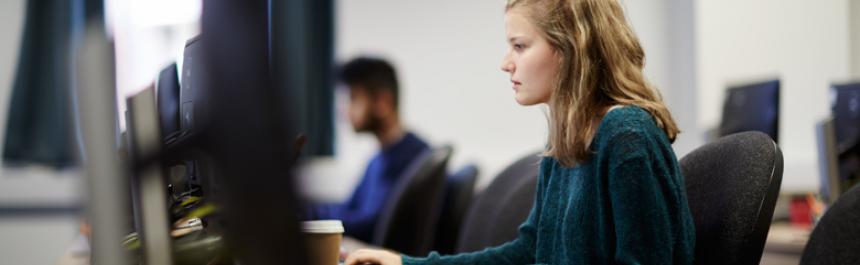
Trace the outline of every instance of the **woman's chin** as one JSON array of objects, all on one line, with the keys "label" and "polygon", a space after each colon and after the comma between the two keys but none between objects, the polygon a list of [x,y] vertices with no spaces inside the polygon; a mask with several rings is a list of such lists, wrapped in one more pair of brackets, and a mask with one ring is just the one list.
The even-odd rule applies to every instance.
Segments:
[{"label": "woman's chin", "polygon": [[523,106],[531,106],[539,104],[540,102],[537,100],[532,99],[527,97],[524,97],[519,94],[518,93],[515,97],[516,102],[520,105]]}]

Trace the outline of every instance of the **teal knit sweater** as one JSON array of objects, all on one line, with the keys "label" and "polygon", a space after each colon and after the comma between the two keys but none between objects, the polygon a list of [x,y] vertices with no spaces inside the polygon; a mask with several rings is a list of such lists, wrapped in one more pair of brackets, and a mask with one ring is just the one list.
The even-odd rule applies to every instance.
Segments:
[{"label": "teal knit sweater", "polygon": [[518,238],[505,244],[480,251],[449,256],[441,256],[435,252],[424,258],[402,257],[404,264],[485,264],[489,265],[520,264],[692,264],[695,239],[695,228],[687,202],[683,179],[669,140],[648,112],[636,106],[627,106],[612,110],[604,116],[591,145],[594,154],[591,159],[573,168],[564,167],[554,158],[546,157],[541,162],[535,202],[528,218],[519,228]]}]

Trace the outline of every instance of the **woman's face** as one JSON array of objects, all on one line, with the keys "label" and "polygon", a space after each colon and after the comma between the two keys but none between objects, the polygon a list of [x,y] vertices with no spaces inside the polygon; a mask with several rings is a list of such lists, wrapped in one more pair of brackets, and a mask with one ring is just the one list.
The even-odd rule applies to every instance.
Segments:
[{"label": "woman's face", "polygon": [[523,9],[518,6],[507,11],[505,17],[506,37],[509,45],[509,49],[502,62],[501,69],[505,72],[509,73],[515,94],[516,101],[520,104],[526,106],[548,102],[553,89],[559,66],[559,62],[556,51],[540,33],[538,28],[529,21]]}]

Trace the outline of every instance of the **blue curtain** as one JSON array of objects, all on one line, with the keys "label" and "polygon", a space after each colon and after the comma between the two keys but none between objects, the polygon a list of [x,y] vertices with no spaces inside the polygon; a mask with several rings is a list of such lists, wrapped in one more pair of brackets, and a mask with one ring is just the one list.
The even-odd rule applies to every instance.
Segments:
[{"label": "blue curtain", "polygon": [[271,0],[270,5],[270,21],[272,74],[275,85],[282,94],[286,114],[297,133],[307,136],[307,142],[303,147],[304,154],[314,156],[326,156],[334,154],[334,112],[333,108],[334,88],[334,0],[313,0],[279,1]]},{"label": "blue curtain", "polygon": [[81,0],[32,0],[27,2],[26,17],[10,104],[9,115],[6,126],[5,142],[3,152],[4,166],[36,163],[61,168],[74,165],[77,157],[76,135],[73,93],[74,77],[74,48],[76,31],[81,29],[84,16],[89,10],[84,9],[85,3]]}]

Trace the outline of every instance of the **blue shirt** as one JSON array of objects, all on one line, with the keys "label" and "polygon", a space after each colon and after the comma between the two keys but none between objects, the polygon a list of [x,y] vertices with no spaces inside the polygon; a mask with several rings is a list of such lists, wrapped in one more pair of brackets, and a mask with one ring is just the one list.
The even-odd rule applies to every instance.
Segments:
[{"label": "blue shirt", "polygon": [[311,215],[312,219],[337,219],[342,221],[345,229],[345,234],[366,242],[371,242],[375,227],[380,214],[390,195],[392,189],[406,169],[415,159],[422,152],[429,149],[428,144],[412,133],[407,133],[400,141],[384,148],[371,159],[367,167],[360,183],[353,193],[349,200],[341,204],[321,205],[313,207]]},{"label": "blue shirt", "polygon": [[573,167],[565,167],[552,157],[545,157],[541,163],[535,202],[528,218],[520,227],[518,238],[502,245],[477,252],[442,257],[435,252],[424,258],[403,257],[403,264],[446,264],[453,265],[478,264],[497,265],[511,264],[692,264],[694,255],[695,229],[691,213],[688,207],[684,184],[680,169],[669,140],[648,112],[636,106],[627,106],[610,111],[603,119],[590,146],[594,152],[591,159]]}]

